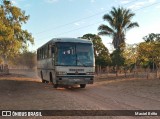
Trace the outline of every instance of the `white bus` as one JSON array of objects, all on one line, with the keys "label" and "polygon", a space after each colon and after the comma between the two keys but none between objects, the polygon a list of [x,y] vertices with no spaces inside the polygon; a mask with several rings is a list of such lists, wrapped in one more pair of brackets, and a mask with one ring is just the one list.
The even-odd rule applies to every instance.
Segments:
[{"label": "white bus", "polygon": [[94,78],[95,66],[94,51],[92,42],[89,40],[82,39],[78,38],[54,38],[39,48],[37,50],[37,68],[38,74],[41,78],[43,83],[53,82],[53,87],[57,88],[59,86],[68,85],[72,85],[79,84],[81,88],[85,88],[87,83],[88,84],[93,84]]}]

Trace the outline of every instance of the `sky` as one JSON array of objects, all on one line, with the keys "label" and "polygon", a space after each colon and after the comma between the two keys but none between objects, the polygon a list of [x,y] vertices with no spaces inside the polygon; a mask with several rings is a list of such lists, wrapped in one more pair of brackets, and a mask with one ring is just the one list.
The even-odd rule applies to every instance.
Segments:
[{"label": "sky", "polygon": [[[112,7],[123,7],[127,9],[131,9],[135,15],[132,20],[132,22],[138,22],[139,26],[130,30],[126,34],[126,44],[133,44],[138,43],[143,41],[142,38],[150,33],[160,33],[160,0],[11,0],[13,4],[24,10],[26,15],[31,15],[27,23],[23,25],[23,29],[28,30],[32,35],[34,37],[35,43],[32,47],[30,44],[29,49],[31,51],[36,51],[37,48],[41,46],[45,43],[53,38],[64,37],[72,37],[74,38],[81,37],[85,34],[90,33],[94,34],[98,34],[98,27],[102,24],[109,24],[101,18],[111,11]],[[107,36],[101,36],[103,42],[106,47],[111,51],[113,50],[112,39]]]}]

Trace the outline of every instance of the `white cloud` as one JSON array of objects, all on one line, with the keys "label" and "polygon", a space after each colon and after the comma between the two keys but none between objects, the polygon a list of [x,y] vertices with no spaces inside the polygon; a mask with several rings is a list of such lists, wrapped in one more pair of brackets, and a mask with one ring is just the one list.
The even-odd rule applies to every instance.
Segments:
[{"label": "white cloud", "polygon": [[101,9],[100,7],[100,10],[104,10],[103,6]]},{"label": "white cloud", "polygon": [[160,5],[159,5],[154,8],[159,9],[160,9]]},{"label": "white cloud", "polygon": [[13,5],[17,5],[19,3],[17,1],[13,0],[11,0],[11,2]]},{"label": "white cloud", "polygon": [[121,4],[125,4],[131,2],[128,0],[121,0],[120,2]]},{"label": "white cloud", "polygon": [[142,7],[145,6],[155,3],[157,0],[141,0],[140,2],[136,2],[127,8],[134,10]]},{"label": "white cloud", "polygon": [[10,0],[12,4],[16,5],[20,2],[24,2],[26,0]]},{"label": "white cloud", "polygon": [[73,2],[75,0],[68,0],[69,2]]},{"label": "white cloud", "polygon": [[142,7],[147,3],[145,2],[136,2],[136,3],[128,7],[128,8],[134,10]]},{"label": "white cloud", "polygon": [[79,26],[80,24],[76,22],[75,24],[74,22],[74,25]]},{"label": "white cloud", "polygon": [[155,3],[157,1],[155,0],[148,0],[149,3]]},{"label": "white cloud", "polygon": [[30,8],[32,6],[29,4],[24,5],[25,8]]},{"label": "white cloud", "polygon": [[80,22],[75,22],[74,25],[79,26],[83,24],[84,24],[86,23],[82,21]]},{"label": "white cloud", "polygon": [[97,0],[90,0],[91,3],[93,3]]},{"label": "white cloud", "polygon": [[114,0],[115,3],[118,3],[118,0]]},{"label": "white cloud", "polygon": [[58,0],[45,0],[45,2],[50,3],[54,3],[60,1]]}]

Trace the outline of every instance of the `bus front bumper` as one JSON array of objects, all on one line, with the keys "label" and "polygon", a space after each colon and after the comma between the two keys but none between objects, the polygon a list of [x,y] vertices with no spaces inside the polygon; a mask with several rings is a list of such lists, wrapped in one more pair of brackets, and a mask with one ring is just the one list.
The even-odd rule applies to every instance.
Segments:
[{"label": "bus front bumper", "polygon": [[56,82],[56,84],[68,85],[81,84],[93,84],[94,78],[94,76],[89,76],[91,77],[57,77]]}]

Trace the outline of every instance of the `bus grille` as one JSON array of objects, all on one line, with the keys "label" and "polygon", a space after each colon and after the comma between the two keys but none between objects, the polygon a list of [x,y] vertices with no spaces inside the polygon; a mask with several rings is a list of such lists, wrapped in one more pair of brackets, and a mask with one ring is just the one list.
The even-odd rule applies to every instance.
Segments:
[{"label": "bus grille", "polygon": [[87,75],[84,73],[67,73],[67,75]]}]

